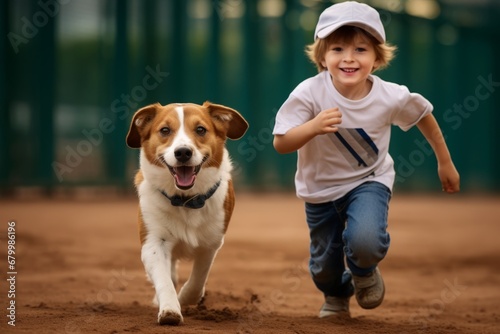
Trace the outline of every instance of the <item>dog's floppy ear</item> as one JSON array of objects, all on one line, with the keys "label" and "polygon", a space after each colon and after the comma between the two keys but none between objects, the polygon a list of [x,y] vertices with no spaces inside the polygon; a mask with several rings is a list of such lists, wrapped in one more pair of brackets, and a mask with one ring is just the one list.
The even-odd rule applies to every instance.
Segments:
[{"label": "dog's floppy ear", "polygon": [[209,110],[211,117],[223,122],[228,122],[228,129],[226,135],[229,138],[234,140],[239,139],[244,135],[247,130],[249,126],[248,122],[246,121],[240,113],[233,109],[225,106],[224,105],[214,104],[208,101],[207,101],[202,105]]},{"label": "dog's floppy ear", "polygon": [[132,119],[129,131],[127,135],[126,142],[129,147],[134,148],[141,148],[141,139],[147,131],[147,127],[149,126],[156,115],[158,108],[162,106],[158,103],[149,105],[138,110],[134,115]]}]

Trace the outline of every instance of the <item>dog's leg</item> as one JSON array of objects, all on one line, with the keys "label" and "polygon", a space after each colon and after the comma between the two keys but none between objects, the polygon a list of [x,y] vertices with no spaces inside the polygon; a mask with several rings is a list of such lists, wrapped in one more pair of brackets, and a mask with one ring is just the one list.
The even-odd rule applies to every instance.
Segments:
[{"label": "dog's leg", "polygon": [[171,325],[177,325],[183,322],[180,306],[172,278],[172,261],[171,254],[172,246],[162,240],[147,240],[142,247],[141,257],[146,271],[156,290],[156,296],[159,306],[158,322],[162,325],[166,324]]},{"label": "dog's leg", "polygon": [[171,263],[171,278],[175,288],[179,287],[178,286],[178,278],[177,274],[178,260],[174,258],[172,258]]},{"label": "dog's leg", "polygon": [[210,269],[217,253],[218,249],[198,248],[195,253],[194,257],[193,268],[188,281],[184,284],[179,293],[179,301],[181,306],[185,306],[198,303],[204,295],[205,290],[205,286]]}]

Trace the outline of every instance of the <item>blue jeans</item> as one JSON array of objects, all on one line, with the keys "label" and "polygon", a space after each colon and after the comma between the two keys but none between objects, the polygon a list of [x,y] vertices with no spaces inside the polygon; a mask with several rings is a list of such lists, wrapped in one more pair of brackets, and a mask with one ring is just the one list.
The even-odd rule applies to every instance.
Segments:
[{"label": "blue jeans", "polygon": [[309,268],[314,282],[318,289],[323,292],[325,296],[348,297],[353,294],[353,288],[351,284],[351,275],[346,269],[345,262],[352,273],[357,276],[365,276],[372,272],[380,261],[385,257],[390,243],[390,237],[387,231],[387,222],[389,202],[391,197],[391,191],[384,185],[378,182],[366,182],[355,188],[341,198],[332,202],[315,204],[311,203],[305,203],[307,223],[310,231],[310,255]]}]

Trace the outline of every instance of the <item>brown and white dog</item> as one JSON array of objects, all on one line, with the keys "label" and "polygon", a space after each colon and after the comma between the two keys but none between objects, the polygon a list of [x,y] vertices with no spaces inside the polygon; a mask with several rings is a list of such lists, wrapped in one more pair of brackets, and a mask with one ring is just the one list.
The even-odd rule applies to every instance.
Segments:
[{"label": "brown and white dog", "polygon": [[[177,325],[183,322],[181,307],[199,302],[204,295],[205,284],[214,259],[223,242],[224,236],[233,211],[235,200],[231,175],[232,165],[225,144],[226,139],[241,139],[248,127],[248,123],[238,112],[225,106],[206,102],[202,105],[190,104],[149,105],[137,111],[133,117],[126,141],[130,148],[140,148],[140,168],[135,177],[135,184],[139,198],[139,233],[142,246],[141,258],[148,276],[156,290],[155,300],[159,306],[158,322],[162,324]],[[176,291],[177,279],[176,266],[179,259],[185,257],[193,258],[193,267],[190,276],[177,295]]]}]

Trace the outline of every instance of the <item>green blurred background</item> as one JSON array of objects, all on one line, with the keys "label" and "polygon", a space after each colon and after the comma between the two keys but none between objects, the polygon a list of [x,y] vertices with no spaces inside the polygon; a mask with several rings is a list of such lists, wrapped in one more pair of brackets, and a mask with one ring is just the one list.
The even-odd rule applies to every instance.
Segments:
[{"label": "green blurred background", "polygon": [[[1,109],[0,132],[0,195],[8,196],[20,188],[38,188],[50,193],[58,189],[86,186],[104,186],[131,191],[133,175],[138,166],[138,151],[126,148],[125,139],[131,117],[138,108],[151,103],[193,102],[201,104],[206,100],[230,106],[240,111],[251,125],[245,138],[227,144],[235,164],[235,178],[239,189],[260,190],[292,190],[296,154],[278,155],[272,147],[272,130],[276,112],[295,86],[317,72],[304,55],[304,47],[313,41],[313,32],[319,13],[333,2],[308,0],[48,0],[0,0],[0,35],[4,36],[0,45],[0,97]],[[462,189],[466,192],[496,192],[500,190],[499,156],[500,130],[500,0],[372,0],[367,2],[380,12],[389,42],[398,46],[397,57],[388,69],[376,74],[384,79],[402,84],[427,97],[435,106],[434,114],[441,126],[462,179]],[[397,165],[396,191],[432,192],[441,190],[437,175],[435,158],[417,129],[405,133],[394,127],[390,151]]]}]

